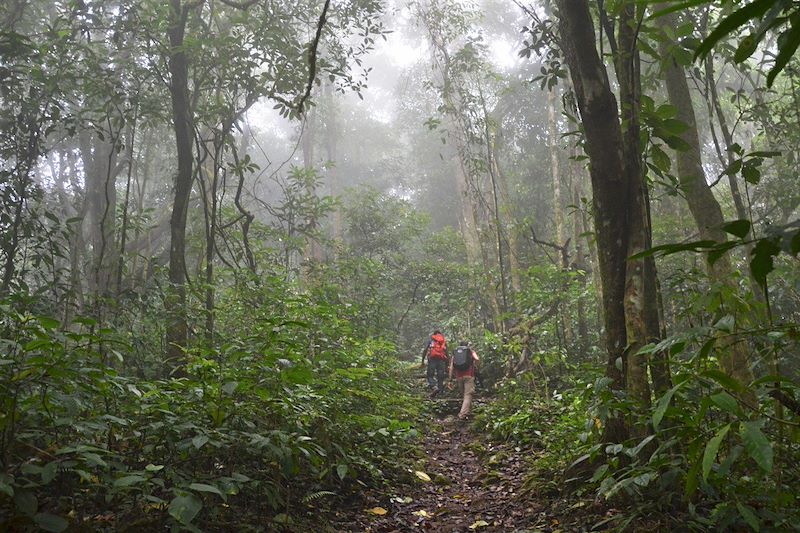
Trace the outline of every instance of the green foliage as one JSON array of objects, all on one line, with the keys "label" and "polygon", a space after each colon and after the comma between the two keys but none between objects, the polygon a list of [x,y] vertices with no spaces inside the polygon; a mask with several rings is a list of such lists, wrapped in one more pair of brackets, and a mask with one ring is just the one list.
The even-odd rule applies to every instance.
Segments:
[{"label": "green foliage", "polygon": [[[414,442],[416,432],[408,420],[415,410],[393,358],[393,345],[380,341],[358,341],[344,318],[338,316],[336,306],[309,298],[278,278],[269,278],[260,286],[228,294],[218,347],[191,349],[185,378],[159,380],[136,378],[119,371],[131,347],[111,329],[97,329],[94,320],[80,318],[66,329],[50,317],[33,315],[8,302],[3,304],[6,354],[0,362],[0,389],[3,405],[1,448],[5,473],[0,481],[0,505],[12,519],[54,531],[78,524],[90,524],[99,510],[112,511],[117,522],[140,516],[152,526],[171,520],[190,528],[202,527],[204,521],[232,518],[237,509],[254,501],[269,514],[300,505],[308,494],[318,494],[307,502],[359,485],[380,483],[403,467],[397,460]],[[246,513],[234,519],[243,524],[250,518]]]}]

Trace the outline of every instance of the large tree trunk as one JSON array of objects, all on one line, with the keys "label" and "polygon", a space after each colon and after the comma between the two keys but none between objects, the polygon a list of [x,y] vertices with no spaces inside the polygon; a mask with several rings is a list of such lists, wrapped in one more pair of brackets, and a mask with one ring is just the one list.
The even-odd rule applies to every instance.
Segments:
[{"label": "large tree trunk", "polygon": [[[558,0],[560,15],[560,33],[586,137],[586,150],[590,160],[590,173],[592,185],[594,214],[599,256],[599,264],[603,290],[603,305],[607,353],[606,374],[612,381],[613,389],[625,389],[625,376],[616,362],[623,359],[627,340],[624,305],[629,227],[628,223],[629,189],[623,164],[622,137],[618,116],[617,102],[611,90],[606,70],[596,49],[596,38],[592,20],[586,0]],[[627,437],[626,425],[621,418],[616,417],[609,420],[604,430],[605,440],[620,441]]]},{"label": "large tree trunk", "polygon": [[171,0],[170,24],[168,34],[171,48],[169,57],[170,91],[178,163],[175,183],[173,208],[170,223],[169,281],[171,285],[165,303],[167,314],[166,340],[168,365],[177,370],[181,367],[184,359],[184,351],[188,341],[188,330],[186,306],[186,278],[185,245],[188,204],[193,182],[193,166],[192,143],[193,120],[188,85],[188,59],[183,48],[185,28],[189,10],[181,4],[181,0]]},{"label": "large tree trunk", "polygon": [[[724,243],[728,239],[722,227],[724,220],[721,208],[706,180],[701,158],[700,144],[694,111],[685,72],[670,54],[670,47],[668,41],[662,40],[660,44],[661,53],[666,59],[663,74],[670,102],[677,110],[677,118],[689,127],[680,137],[688,144],[689,149],[676,152],[678,176],[691,213],[698,228],[701,239]],[[754,379],[748,358],[746,339],[737,336],[724,342],[720,347],[720,362],[723,370],[742,384],[747,385]],[[726,252],[712,265],[708,265],[708,273],[712,282],[736,291],[730,255]],[[662,28],[674,27],[675,21],[673,16],[666,16],[655,19]]]}]

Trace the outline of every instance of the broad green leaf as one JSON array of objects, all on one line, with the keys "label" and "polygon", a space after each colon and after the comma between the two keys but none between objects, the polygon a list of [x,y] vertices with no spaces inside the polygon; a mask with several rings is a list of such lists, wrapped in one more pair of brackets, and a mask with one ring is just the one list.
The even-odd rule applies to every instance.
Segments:
[{"label": "broad green leaf", "polygon": [[6,494],[7,496],[12,497],[14,496],[14,488],[9,484],[4,481],[0,480],[0,493]]},{"label": "broad green leaf", "polygon": [[782,249],[770,238],[758,239],[758,241],[752,251],[752,258],[750,262],[750,268],[754,278],[762,287],[766,287],[766,280],[767,276],[774,268],[773,257],[778,255]]},{"label": "broad green leaf", "polygon": [[344,464],[339,464],[336,469],[337,473],[337,474],[341,480],[344,480],[348,472],[348,465]]},{"label": "broad green leaf", "polygon": [[756,532],[760,532],[760,522],[758,518],[751,507],[743,504],[737,501],[737,508],[740,515],[751,528]]},{"label": "broad green leaf", "polygon": [[761,469],[768,473],[772,472],[774,451],[771,444],[759,427],[763,424],[763,421],[753,421],[751,422],[742,422],[740,429],[740,434],[744,443],[747,452],[755,461]]},{"label": "broad green leaf", "polygon": [[34,516],[34,521],[40,529],[50,532],[59,533],[67,529],[69,525],[68,521],[61,517],[46,513],[39,513]]},{"label": "broad green leaf", "polygon": [[732,377],[717,369],[710,369],[701,373],[701,376],[710,378],[715,381],[723,387],[736,392],[741,392],[745,390],[745,387]]},{"label": "broad green leaf", "polygon": [[55,329],[60,326],[60,322],[53,318],[45,316],[40,316],[36,319],[44,329]]},{"label": "broad green leaf", "polygon": [[596,482],[602,479],[608,471],[609,467],[608,463],[604,463],[599,466],[595,471],[591,479],[592,483]]},{"label": "broad green leaf", "polygon": [[748,22],[752,20],[760,18],[773,4],[773,0],[755,0],[734,12],[718,23],[715,29],[702,42],[695,52],[695,58],[703,58],[708,54],[717,42]]},{"label": "broad green leaf", "polygon": [[721,409],[731,414],[735,415],[739,415],[739,408],[738,403],[735,398],[726,392],[721,392],[711,396],[711,401]]},{"label": "broad green leaf", "polygon": [[759,165],[754,162],[759,160],[751,160],[746,164],[742,167],[742,175],[746,182],[750,184],[756,185],[760,182],[761,176],[761,172],[759,169]]},{"label": "broad green leaf", "polygon": [[755,157],[764,158],[777,157],[782,155],[782,152],[778,151],[754,151],[745,155],[748,157]]},{"label": "broad green leaf", "polygon": [[757,41],[755,35],[749,34],[742,38],[738,45],[734,55],[734,61],[737,63],[744,61],[748,58],[755,52],[757,45]]},{"label": "broad green leaf", "polygon": [[210,440],[208,436],[204,435],[200,434],[202,435],[197,435],[192,439],[192,443],[195,447],[195,448],[199,449],[203,446]]},{"label": "broad green leaf", "polygon": [[730,164],[725,168],[720,176],[725,175],[734,176],[739,173],[742,168],[743,164],[743,159],[736,159]]},{"label": "broad green leaf", "polygon": [[200,483],[193,483],[189,485],[190,489],[195,491],[202,492],[213,493],[218,495],[224,500],[226,500],[226,495],[221,492],[217,487],[212,485]]},{"label": "broad green leaf", "polygon": [[142,482],[146,480],[146,478],[140,475],[130,475],[117,479],[114,483],[114,487],[120,488],[125,487],[131,486]]},{"label": "broad green leaf", "polygon": [[709,440],[705,448],[702,461],[702,472],[703,480],[707,480],[709,474],[717,455],[720,445],[730,429],[730,423],[721,428],[713,438]]},{"label": "broad green leaf", "polygon": [[701,441],[697,438],[690,446],[687,456],[691,458],[690,463],[692,465],[687,473],[684,488],[684,495],[685,499],[690,500],[696,491],[699,484],[699,476],[702,464],[700,460],[700,449]]},{"label": "broad green leaf", "polygon": [[669,390],[658,400],[656,408],[653,413],[652,419],[654,428],[656,431],[669,405],[674,394],[686,382],[682,382]]},{"label": "broad green leaf", "polygon": [[650,150],[650,154],[652,158],[654,163],[660,171],[667,173],[671,168],[671,160],[667,154],[659,147],[657,145],[653,145]]},{"label": "broad green leaf", "polygon": [[733,235],[741,239],[746,237],[750,230],[751,224],[749,220],[744,220],[740,219],[724,224],[723,227],[724,231]]},{"label": "broad green leaf", "polygon": [[203,507],[202,500],[192,494],[181,496],[176,496],[170,503],[168,511],[171,516],[180,523],[185,524],[189,524],[197,515]]},{"label": "broad green leaf", "polygon": [[660,122],[659,126],[663,128],[670,133],[674,135],[679,135],[685,132],[688,128],[687,124],[681,120],[673,118],[669,118]]},{"label": "broad green leaf", "polygon": [[790,29],[783,33],[778,40],[778,47],[779,51],[774,63],[767,77],[767,86],[771,87],[774,80],[777,76],[785,67],[793,56],[800,45],[800,17],[796,12],[791,18],[791,22]]}]

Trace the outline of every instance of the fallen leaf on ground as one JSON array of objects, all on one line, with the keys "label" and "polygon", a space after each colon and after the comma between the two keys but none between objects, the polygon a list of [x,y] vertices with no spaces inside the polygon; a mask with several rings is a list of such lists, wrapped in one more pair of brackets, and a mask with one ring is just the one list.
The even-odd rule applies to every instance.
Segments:
[{"label": "fallen leaf on ground", "polygon": [[381,507],[374,507],[370,509],[365,510],[367,511],[365,512],[371,513],[377,515],[384,515],[388,513],[389,512],[385,509]]},{"label": "fallen leaf on ground", "polygon": [[470,525],[468,529],[475,530],[479,528],[489,526],[489,523],[483,520],[479,520]]},{"label": "fallen leaf on ground", "polygon": [[411,514],[422,517],[427,518],[431,517],[432,515],[425,510],[421,510],[415,511]]},{"label": "fallen leaf on ground", "polygon": [[426,473],[422,471],[415,471],[415,475],[421,480],[426,482],[430,482],[431,480],[430,476]]}]

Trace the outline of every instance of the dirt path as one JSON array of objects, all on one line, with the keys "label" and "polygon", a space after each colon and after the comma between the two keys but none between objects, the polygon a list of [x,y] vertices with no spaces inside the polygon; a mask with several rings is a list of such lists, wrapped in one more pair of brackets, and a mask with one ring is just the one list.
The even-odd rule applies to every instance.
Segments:
[{"label": "dirt path", "polygon": [[468,424],[454,419],[453,414],[459,407],[458,400],[437,400],[436,407],[441,415],[433,419],[426,431],[422,448],[427,451],[424,466],[414,473],[418,481],[389,497],[368,499],[368,506],[350,519],[337,525],[341,531],[396,532],[416,531],[447,532],[496,532],[551,531],[553,525],[545,512],[546,507],[528,495],[524,495],[522,487],[525,465],[524,450],[508,445],[493,444],[472,432]]}]

